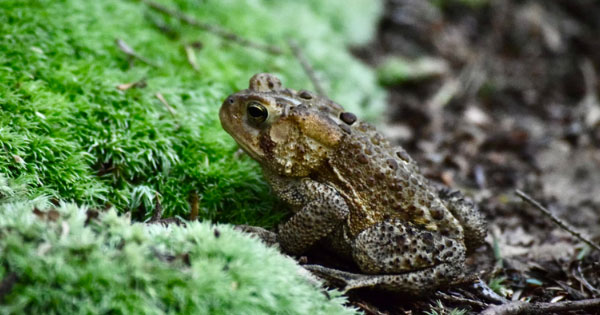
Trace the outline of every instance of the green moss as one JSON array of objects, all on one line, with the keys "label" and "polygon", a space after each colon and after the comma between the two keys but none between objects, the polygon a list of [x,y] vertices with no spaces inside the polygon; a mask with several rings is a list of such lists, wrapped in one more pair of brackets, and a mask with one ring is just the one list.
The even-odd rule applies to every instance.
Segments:
[{"label": "green moss", "polygon": [[[184,226],[169,226],[134,224],[111,209],[93,219],[85,209],[69,204],[34,213],[32,202],[6,202],[0,205],[0,278],[6,285],[12,279],[10,288],[6,287],[0,302],[0,314],[91,314],[164,314],[171,313],[196,314],[352,314],[353,310],[343,307],[344,300],[338,292],[328,291],[329,297],[308,283],[299,273],[301,268],[291,259],[279,255],[276,250],[264,247],[258,240],[246,237],[227,226],[194,222]],[[36,205],[48,204],[43,200],[37,200]],[[7,187],[5,181],[0,187]]]},{"label": "green moss", "polygon": [[[201,21],[219,26],[256,41],[281,46],[287,53],[277,56],[232,43],[151,10],[143,2],[119,0],[91,1],[62,0],[13,1],[3,0],[0,9],[0,161],[0,172],[24,185],[29,199],[48,195],[58,199],[96,207],[114,206],[122,211],[131,211],[136,219],[149,218],[158,196],[167,216],[178,215],[187,217],[189,196],[194,193],[199,196],[201,218],[234,223],[246,223],[270,226],[282,216],[273,210],[273,200],[256,164],[248,158],[234,156],[237,146],[220,127],[216,111],[227,94],[246,87],[252,73],[267,71],[279,74],[286,85],[295,88],[312,88],[298,63],[287,50],[286,41],[292,39],[298,41],[316,69],[328,94],[338,102],[370,119],[376,118],[383,108],[383,95],[372,72],[349,55],[344,45],[367,41],[381,5],[377,2],[355,0],[340,7],[325,1],[284,1],[182,0],[163,3],[171,8],[177,8]],[[135,60],[131,62],[114,42],[119,38],[158,67]],[[198,64],[198,72],[189,64],[184,46],[195,42],[201,43],[202,49],[193,51]],[[124,91],[116,89],[116,85],[144,80],[148,86]],[[175,111],[173,116],[156,97],[160,92]],[[160,32],[157,24],[169,27],[169,33]]]},{"label": "green moss", "polygon": [[[326,1],[226,0],[192,0],[160,1],[169,8],[177,8],[205,23],[221,26],[251,40],[280,46],[286,53],[276,56],[238,45],[153,11],[140,1],[114,0],[93,1],[75,0],[0,0],[0,254],[0,280],[14,285],[0,297],[0,313],[181,313],[224,314],[237,313],[342,314],[354,311],[343,307],[339,293],[329,291],[330,299],[298,275],[298,266],[291,260],[234,231],[228,226],[194,222],[182,227],[148,226],[129,222],[150,218],[159,199],[166,215],[188,217],[190,194],[198,195],[201,220],[271,226],[284,215],[277,208],[255,162],[243,155],[236,155],[237,145],[221,128],[217,115],[220,104],[228,94],[246,87],[248,79],[256,72],[276,72],[289,88],[311,88],[311,84],[298,63],[287,50],[287,40],[296,39],[315,68],[331,98],[369,119],[376,119],[383,107],[383,95],[372,72],[349,55],[345,46],[367,41],[381,7],[380,1],[352,0],[341,6]],[[130,60],[114,42],[120,38],[148,61]],[[115,88],[120,84],[144,81],[146,85],[123,90]],[[87,209],[107,209],[97,219],[89,220]],[[166,107],[156,96],[158,92],[169,103]],[[188,62],[188,58],[196,59],[197,70]],[[185,49],[193,44],[202,49]]]}]

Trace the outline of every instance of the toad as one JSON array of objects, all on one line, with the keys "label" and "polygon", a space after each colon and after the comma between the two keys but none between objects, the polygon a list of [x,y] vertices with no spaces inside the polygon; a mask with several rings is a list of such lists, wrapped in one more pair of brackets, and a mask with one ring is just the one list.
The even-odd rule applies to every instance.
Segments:
[{"label": "toad", "polygon": [[253,75],[248,88],[231,95],[223,102],[219,115],[222,126],[248,155],[259,163],[272,190],[293,212],[292,217],[280,225],[277,233],[270,233],[271,240],[277,243],[283,252],[294,255],[301,255],[318,242],[327,244],[331,251],[342,257],[350,259],[359,267],[361,273],[353,273],[317,265],[305,265],[307,269],[322,277],[341,281],[347,290],[364,287],[376,287],[420,295],[430,289],[465,281],[465,254],[481,245],[486,234],[485,222],[477,209],[458,192],[437,189],[421,174],[417,165],[404,149],[392,145],[374,127],[358,118],[333,101],[305,90],[297,91],[284,87],[276,76],[265,73]]}]

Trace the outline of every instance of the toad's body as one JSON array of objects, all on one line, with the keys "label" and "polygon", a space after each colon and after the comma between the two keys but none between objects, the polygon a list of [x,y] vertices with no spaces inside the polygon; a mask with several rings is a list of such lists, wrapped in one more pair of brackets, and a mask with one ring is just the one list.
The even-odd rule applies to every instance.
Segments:
[{"label": "toad's body", "polygon": [[280,226],[277,241],[284,251],[293,254],[301,254],[320,239],[327,239],[333,250],[343,256],[353,259],[365,275],[356,275],[325,268],[313,267],[314,271],[332,277],[345,278],[348,287],[381,286],[406,292],[418,293],[434,287],[459,281],[462,277],[466,250],[481,244],[485,233],[484,222],[478,212],[457,194],[447,194],[442,198],[420,173],[415,163],[402,148],[392,146],[371,126],[359,120],[332,101],[305,91],[298,92],[284,88],[275,76],[268,74],[257,74],[251,79],[249,88],[229,96],[221,107],[220,118],[223,126],[249,155],[260,163],[267,178],[275,193],[296,212],[290,220]]}]

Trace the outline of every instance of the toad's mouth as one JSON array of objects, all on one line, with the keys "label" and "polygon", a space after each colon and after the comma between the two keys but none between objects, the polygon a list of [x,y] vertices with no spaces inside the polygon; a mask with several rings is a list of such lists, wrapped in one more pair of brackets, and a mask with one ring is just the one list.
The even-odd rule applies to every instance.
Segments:
[{"label": "toad's mouth", "polygon": [[252,146],[248,145],[248,141],[249,142],[253,140],[243,136],[245,135],[249,135],[249,133],[245,133],[244,135],[241,135],[235,132],[229,128],[226,124],[222,124],[223,129],[235,140],[239,147],[241,147],[243,151],[247,153],[249,155],[255,160],[260,161],[262,160],[262,155],[252,148]]},{"label": "toad's mouth", "polygon": [[251,144],[253,143],[258,135],[253,133],[250,131],[240,127],[239,121],[239,117],[235,113],[231,113],[231,109],[225,104],[220,108],[219,116],[222,128],[232,137],[241,148],[255,160],[262,160],[261,155],[256,149],[253,149]]}]

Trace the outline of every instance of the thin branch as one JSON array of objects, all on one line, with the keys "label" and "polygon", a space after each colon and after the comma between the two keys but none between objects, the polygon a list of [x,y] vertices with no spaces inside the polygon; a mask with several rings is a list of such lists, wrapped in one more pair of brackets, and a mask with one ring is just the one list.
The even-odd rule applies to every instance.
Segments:
[{"label": "thin branch", "polygon": [[115,42],[120,50],[124,53],[131,58],[137,59],[153,67],[158,67],[157,65],[152,62],[148,59],[139,54],[130,46],[124,41],[121,39],[116,38]]},{"label": "thin branch", "polygon": [[152,16],[152,15],[145,13],[145,17],[149,22],[153,26],[167,37],[167,38],[172,39],[176,39],[180,37],[180,35],[175,29],[165,22]]},{"label": "thin branch", "polygon": [[518,189],[514,192],[520,197],[538,209],[552,220],[552,221],[575,237],[579,239],[600,252],[600,247],[596,244],[579,233],[572,228],[566,223],[552,213],[538,202],[528,195],[520,190]]},{"label": "thin branch", "polygon": [[321,96],[327,96],[313,68],[304,55],[301,49],[297,43],[292,40],[288,40],[288,44],[293,54],[297,58],[301,65],[303,69],[311,81],[317,93]]},{"label": "thin branch", "polygon": [[[378,315],[382,315],[387,314],[380,311],[376,308],[371,305],[366,303],[367,302],[363,302],[357,301],[359,302],[353,302],[353,304],[357,306],[363,311],[367,314]],[[323,293],[328,294],[327,291],[322,291]]]},{"label": "thin branch", "polygon": [[189,220],[192,221],[197,220],[199,212],[199,197],[196,191],[192,191],[189,196],[190,210],[190,215]]},{"label": "thin branch", "polygon": [[173,17],[191,26],[193,26],[216,35],[222,38],[236,43],[240,45],[260,50],[273,54],[283,54],[282,50],[278,47],[273,45],[269,45],[252,41],[242,37],[234,33],[212,24],[201,22],[188,15],[187,15],[180,11],[173,9],[171,9],[156,2],[149,0],[142,0],[148,7],[162,13]]},{"label": "thin branch", "polygon": [[596,88],[598,82],[598,78],[592,62],[587,58],[583,60],[580,66],[581,71],[583,75],[586,92],[576,109],[576,113],[580,116],[585,123],[586,126],[592,128],[600,119],[600,105]]},{"label": "thin branch", "polygon": [[171,224],[175,224],[181,226],[185,224],[184,220],[178,217],[169,217],[162,219],[163,213],[163,208],[160,202],[158,192],[155,193],[156,202],[154,212],[151,218],[145,223],[149,225],[156,224],[160,224],[164,226],[167,226]]},{"label": "thin branch", "polygon": [[485,308],[489,306],[489,303],[486,303],[471,299],[468,298],[451,295],[440,291],[438,291],[433,295],[438,299],[443,300],[451,303],[460,304],[467,304],[481,309]]},{"label": "thin branch", "polygon": [[120,84],[116,86],[116,88],[122,91],[124,91],[128,90],[132,88],[144,88],[148,85],[147,84],[144,78],[140,80],[135,82],[127,83]]},{"label": "thin branch", "polygon": [[172,116],[173,117],[175,117],[176,113],[175,109],[172,107],[171,107],[162,94],[163,93],[157,92],[155,95],[156,98],[162,103]]},{"label": "thin branch", "polygon": [[573,269],[572,276],[576,279],[585,287],[591,292],[594,294],[600,293],[600,290],[597,289],[588,282],[583,273],[581,269],[581,264],[577,263],[577,275]]},{"label": "thin branch", "polygon": [[197,62],[195,50],[192,45],[185,45],[184,48],[186,55],[188,63],[192,66],[193,70],[199,72],[200,70],[199,66]]},{"label": "thin branch", "polygon": [[163,212],[163,208],[159,200],[159,195],[157,191],[155,194],[156,203],[155,206],[155,210],[149,222],[156,222],[161,220]]},{"label": "thin branch", "polygon": [[555,303],[529,303],[521,301],[516,301],[505,304],[492,306],[484,310],[480,315],[494,315],[525,314],[529,313],[536,314],[540,314],[552,312],[562,312],[574,310],[596,310],[600,308],[600,298],[592,299],[576,301],[567,301]]}]

